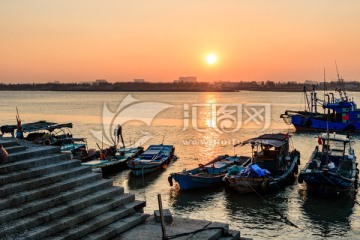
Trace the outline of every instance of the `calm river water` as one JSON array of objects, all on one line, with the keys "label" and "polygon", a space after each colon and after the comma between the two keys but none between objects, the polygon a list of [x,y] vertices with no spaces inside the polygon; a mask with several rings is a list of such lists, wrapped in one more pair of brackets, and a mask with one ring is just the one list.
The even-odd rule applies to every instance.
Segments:
[{"label": "calm river water", "polygon": [[[250,237],[254,239],[360,239],[360,216],[359,195],[355,200],[345,199],[323,199],[307,196],[304,186],[296,183],[276,194],[259,197],[257,194],[239,195],[224,188],[183,192],[179,192],[177,188],[169,186],[167,179],[170,173],[196,167],[200,163],[204,163],[221,154],[237,154],[248,155],[252,152],[248,146],[233,148],[233,144],[264,133],[291,132],[293,146],[301,152],[301,163],[303,167],[317,143],[317,133],[295,133],[293,127],[285,124],[279,117],[286,109],[301,110],[304,103],[302,93],[244,92],[232,93],[138,93],[48,92],[0,92],[0,125],[16,123],[16,106],[19,110],[20,116],[24,123],[42,120],[53,121],[61,123],[71,122],[75,125],[71,131],[76,137],[87,137],[89,148],[96,148],[96,143],[106,142],[113,131],[111,126],[121,123],[123,127],[124,138],[127,145],[136,143],[146,147],[151,144],[173,144],[176,148],[176,155],[180,158],[163,171],[141,177],[133,177],[127,169],[111,177],[116,185],[123,186],[127,192],[135,193],[138,200],[146,199],[147,205],[145,212],[152,213],[157,207],[157,194],[161,192],[164,208],[169,208],[174,216],[188,217],[229,223],[233,229],[240,229],[242,237]],[[360,136],[354,136],[355,141],[354,151],[360,154],[359,144]],[[105,131],[105,136],[96,138],[91,130],[95,133],[101,131]],[[351,93],[355,100],[360,104],[360,93]],[[283,219],[288,219],[298,227],[291,226]],[[109,111],[104,111],[105,103]]]}]

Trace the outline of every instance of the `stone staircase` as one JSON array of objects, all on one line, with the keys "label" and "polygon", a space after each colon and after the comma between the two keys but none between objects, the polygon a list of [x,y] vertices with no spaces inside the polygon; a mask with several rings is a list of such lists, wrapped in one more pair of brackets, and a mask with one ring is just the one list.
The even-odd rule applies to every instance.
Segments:
[{"label": "stone staircase", "polygon": [[0,142],[10,154],[6,162],[0,165],[0,239],[111,239],[146,220],[149,215],[141,213],[146,202],[135,200],[135,194],[124,193],[123,187],[114,187],[112,180],[102,179],[101,174],[93,173],[90,167],[82,166],[79,160],[71,160],[70,154],[63,154],[58,147],[40,146],[35,146],[9,138],[0,138]]}]

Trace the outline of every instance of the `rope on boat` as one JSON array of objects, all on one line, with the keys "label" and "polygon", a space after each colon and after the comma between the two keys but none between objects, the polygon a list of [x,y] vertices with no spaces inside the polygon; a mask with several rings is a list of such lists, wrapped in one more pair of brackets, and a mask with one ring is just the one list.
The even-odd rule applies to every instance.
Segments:
[{"label": "rope on boat", "polygon": [[[274,212],[279,216],[281,216],[279,217],[285,221],[285,223],[286,223],[294,227],[299,228],[301,228],[297,226],[297,225],[292,222],[285,216],[281,213],[274,207],[270,205],[268,206],[271,207]],[[245,181],[248,186],[264,201],[266,201],[262,195],[261,197],[261,194],[257,192],[254,188],[252,188],[250,184],[249,184]]]},{"label": "rope on boat", "polygon": [[341,190],[327,177],[321,172],[320,171],[320,175],[333,185],[338,192]]}]

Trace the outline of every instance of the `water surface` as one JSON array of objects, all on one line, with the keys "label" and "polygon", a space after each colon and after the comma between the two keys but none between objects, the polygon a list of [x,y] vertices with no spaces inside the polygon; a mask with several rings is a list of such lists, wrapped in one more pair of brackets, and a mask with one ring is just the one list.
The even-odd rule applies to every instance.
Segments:
[{"label": "water surface", "polygon": [[[200,163],[204,163],[221,154],[235,154],[250,155],[252,150],[247,147],[234,148],[233,144],[264,133],[291,132],[292,136],[292,145],[301,152],[301,167],[305,164],[316,144],[317,133],[295,133],[293,127],[285,124],[279,117],[286,109],[298,110],[302,109],[302,93],[248,92],[226,93],[130,93],[137,102],[129,102],[129,93],[57,92],[0,92],[1,125],[8,124],[15,124],[16,106],[19,110],[20,116],[24,123],[42,120],[53,121],[61,123],[73,122],[74,126],[71,132],[77,137],[86,137],[90,148],[96,148],[96,142],[101,146],[101,141],[95,138],[89,129],[99,131],[110,122],[116,124],[123,111],[139,118],[126,122],[123,126],[124,139],[127,145],[136,142],[146,135],[151,136],[150,140],[141,143],[144,147],[162,142],[175,145],[179,159],[165,170],[143,177],[135,177],[127,170],[110,177],[114,180],[115,185],[123,186],[127,192],[136,194],[137,199],[146,199],[147,205],[144,212],[151,213],[157,208],[157,194],[161,192],[164,207],[170,209],[174,216],[188,217],[229,223],[233,229],[239,229],[243,237],[251,237],[255,239],[266,239],[270,238],[283,239],[360,239],[360,207],[356,200],[342,199],[322,199],[307,196],[305,187],[297,183],[273,195],[259,196],[255,194],[239,195],[230,190],[221,188],[216,189],[179,192],[177,188],[169,186],[167,179],[170,173],[196,167]],[[267,107],[270,109],[269,122],[269,127],[262,131],[265,124],[259,117],[257,122],[248,120],[253,113]],[[237,115],[234,123],[234,115],[226,117],[226,112],[214,119],[214,107],[241,111],[241,116]],[[152,112],[159,110],[159,103],[167,104],[167,108],[159,112],[154,119],[148,119]],[[105,103],[114,116],[102,116]],[[355,152],[359,154],[359,136],[354,136],[355,142],[354,146]],[[360,102],[360,93],[351,93],[355,100]],[[133,106],[140,103],[151,103],[139,109]],[[225,131],[219,131],[221,123],[225,127]],[[125,107],[117,111],[118,106],[122,103]],[[287,219],[298,227],[292,226]],[[196,119],[192,120],[195,113]],[[225,115],[221,121],[217,121]]]}]

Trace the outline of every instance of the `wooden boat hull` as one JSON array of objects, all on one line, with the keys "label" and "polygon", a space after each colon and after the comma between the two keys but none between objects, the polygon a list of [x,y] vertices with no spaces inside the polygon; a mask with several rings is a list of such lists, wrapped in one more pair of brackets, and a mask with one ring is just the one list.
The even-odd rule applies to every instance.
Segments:
[{"label": "wooden boat hull", "polygon": [[293,157],[291,164],[287,170],[280,175],[275,176],[272,178],[266,177],[268,176],[262,177],[249,177],[235,176],[231,175],[226,177],[230,187],[236,190],[240,194],[257,192],[264,193],[277,192],[280,188],[294,183],[297,175],[300,155],[298,154]]},{"label": "wooden boat hull", "polygon": [[161,169],[165,169],[172,161],[177,159],[174,154],[175,148],[171,145],[166,145],[161,144],[157,145],[150,145],[149,148],[136,158],[128,161],[127,164],[128,167],[135,176],[139,176],[160,170]]},{"label": "wooden boat hull", "polygon": [[299,115],[295,115],[291,116],[291,121],[297,131],[315,131],[313,130],[321,131],[325,131],[329,128],[329,131],[343,132],[360,132],[360,122],[354,122],[348,123],[327,121],[327,118],[321,119],[310,117],[305,116],[298,114]]},{"label": "wooden boat hull", "polygon": [[186,190],[199,188],[203,188],[216,187],[221,185],[225,183],[222,180],[225,175],[225,174],[216,175],[204,176],[183,174],[181,173],[173,173],[172,176],[177,183],[179,184],[180,188],[180,190]]},{"label": "wooden boat hull", "polygon": [[99,159],[82,162],[82,165],[89,166],[91,166],[95,172],[99,172],[101,171],[104,175],[108,175],[108,174],[117,172],[128,168],[127,161],[137,156],[138,154],[142,152],[142,148],[127,148],[128,151],[121,155],[122,156],[118,156],[116,155],[113,159],[112,157],[108,159],[102,160]]},{"label": "wooden boat hull", "polygon": [[203,165],[201,163],[198,167],[191,170],[181,172],[173,173],[169,176],[169,182],[172,187],[172,177],[179,185],[181,190],[185,190],[201,188],[207,188],[216,187],[225,184],[223,180],[230,166],[238,166],[243,167],[251,162],[251,158],[246,156],[238,156],[220,155],[211,161]]},{"label": "wooden boat hull", "polygon": [[313,171],[315,172],[301,173],[299,176],[299,182],[303,181],[307,184],[307,189],[310,193],[315,194],[321,196],[328,196],[345,195],[352,192],[356,189],[357,182],[353,179],[348,179],[334,173],[319,171]]},{"label": "wooden boat hull", "polygon": [[165,169],[168,164],[169,164],[170,160],[169,158],[166,162],[164,162],[156,164],[144,164],[134,165],[128,164],[128,166],[131,171],[135,176],[139,176],[153,172],[154,172],[161,169]]}]

